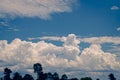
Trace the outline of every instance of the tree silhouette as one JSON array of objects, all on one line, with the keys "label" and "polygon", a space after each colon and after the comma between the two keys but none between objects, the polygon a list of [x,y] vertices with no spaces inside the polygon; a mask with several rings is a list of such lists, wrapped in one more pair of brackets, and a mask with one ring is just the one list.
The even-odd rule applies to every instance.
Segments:
[{"label": "tree silhouette", "polygon": [[92,78],[90,77],[86,77],[84,78],[79,79],[81,80],[92,80]]},{"label": "tree silhouette", "polygon": [[45,80],[53,80],[53,76],[51,72],[50,72],[46,74]]},{"label": "tree silhouette", "polygon": [[72,79],[68,79],[71,80],[80,80],[77,78],[70,78]]},{"label": "tree silhouette", "polygon": [[22,76],[17,72],[15,72],[14,75],[13,80],[22,80]]},{"label": "tree silhouette", "polygon": [[0,80],[3,80],[1,77]]},{"label": "tree silhouette", "polygon": [[[60,79],[59,76],[57,72],[56,71],[53,75],[51,72],[45,73],[43,73],[42,69],[42,65],[39,63],[37,63],[33,65],[34,73],[37,73],[37,80],[92,80],[92,78],[90,77],[84,77],[80,79],[76,78],[72,78],[68,79],[67,75],[65,74],[62,75]],[[27,74],[26,73],[22,79],[22,76],[17,72],[15,72],[13,78],[13,79],[10,78],[10,73],[12,73],[12,72],[9,68],[5,68],[4,71],[4,77],[1,77],[0,80],[34,80],[35,79],[31,76],[33,75]],[[108,75],[109,79],[110,80],[115,80],[117,79],[113,76],[115,75],[111,73]],[[98,77],[96,80],[100,80]]]},{"label": "tree silhouette", "polygon": [[11,80],[10,76],[10,72],[11,74],[12,72],[10,69],[6,68],[4,70],[5,77],[4,75],[4,80]]},{"label": "tree silhouette", "polygon": [[98,77],[96,80],[100,80]]},{"label": "tree silhouette", "polygon": [[66,74],[63,74],[61,78],[61,80],[68,80],[68,78]]},{"label": "tree silhouette", "polygon": [[110,80],[115,80],[117,79],[113,76],[115,75],[111,73],[108,75]]},{"label": "tree silhouette", "polygon": [[53,75],[53,79],[55,80],[59,80],[59,76],[57,72],[56,71]]},{"label": "tree silhouette", "polygon": [[23,76],[23,80],[34,80],[32,76],[28,74],[25,74],[24,78]]},{"label": "tree silhouette", "polygon": [[42,80],[43,74],[42,69],[42,65],[39,63],[37,63],[33,65],[34,73],[37,73],[37,78],[38,80]]}]

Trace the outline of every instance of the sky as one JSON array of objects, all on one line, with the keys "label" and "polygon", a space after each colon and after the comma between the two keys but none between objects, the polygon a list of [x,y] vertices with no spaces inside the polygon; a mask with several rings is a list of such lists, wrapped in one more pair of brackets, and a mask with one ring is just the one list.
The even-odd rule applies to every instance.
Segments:
[{"label": "sky", "polygon": [[33,71],[32,66],[33,64],[38,62],[42,64],[45,72],[52,72],[56,71],[60,74],[65,73],[70,77],[76,77],[80,78],[86,76],[94,78],[92,79],[100,78],[104,80],[108,80],[108,74],[114,73],[116,78],[120,79],[119,74],[120,76],[120,0],[63,0],[0,0],[0,56],[0,75],[3,76],[3,68],[8,67],[14,71],[18,71],[22,74],[29,73],[33,75]]}]

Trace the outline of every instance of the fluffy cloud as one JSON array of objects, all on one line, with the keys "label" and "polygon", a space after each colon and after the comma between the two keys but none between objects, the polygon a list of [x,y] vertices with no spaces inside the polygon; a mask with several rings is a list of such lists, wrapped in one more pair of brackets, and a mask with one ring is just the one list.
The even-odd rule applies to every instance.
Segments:
[{"label": "fluffy cloud", "polygon": [[[80,42],[80,40],[76,38],[78,37],[74,34],[69,34],[68,37],[63,37],[65,36],[61,37],[53,37],[55,36],[51,37],[46,37],[48,36],[39,38],[41,40],[51,40],[60,41],[66,43],[63,45],[69,45],[78,46],[78,45]],[[34,37],[34,39],[35,39],[35,38]]]},{"label": "fluffy cloud", "polygon": [[26,17],[38,17],[43,19],[47,19],[51,17],[49,16],[54,13],[57,13],[68,12],[72,11],[72,5],[76,3],[76,0],[0,0],[1,4],[0,2],[0,17],[2,17],[9,16],[9,15],[13,17],[17,16]]},{"label": "fluffy cloud", "polygon": [[[103,48],[99,45],[93,44],[88,48],[84,49],[80,57],[81,57],[84,62],[84,65],[88,67],[87,68],[91,70],[91,69],[96,70],[111,70],[114,69],[112,70],[119,69],[120,66],[119,65],[120,63],[116,61],[116,55],[109,53],[105,52],[100,48]],[[86,59],[88,60],[85,60]]]},{"label": "fluffy cloud", "polygon": [[64,73],[65,73],[72,76],[75,72],[78,78],[78,76],[80,76],[82,70],[84,75],[81,76],[85,76],[86,75],[85,71],[86,72],[88,73],[89,71],[93,72],[106,71],[119,71],[120,69],[120,62],[116,60],[116,55],[114,54],[109,53],[102,50],[102,46],[98,44],[92,44],[87,48],[86,48],[82,51],[81,52],[79,47],[80,41],[78,37],[77,39],[77,36],[73,34],[69,34],[67,37],[63,36],[64,37],[59,37],[59,41],[63,41],[63,45],[61,46],[57,46],[51,43],[50,43],[43,41],[44,40],[35,43],[27,41],[23,41],[19,39],[16,39],[11,42],[12,43],[7,43],[7,41],[5,40],[1,40],[0,43],[0,62],[1,62],[0,66],[0,70],[3,70],[4,67],[8,67],[12,69],[13,70],[21,70],[27,72],[33,72],[32,67],[33,64],[37,62],[38,62],[42,64],[45,71],[52,71],[52,72],[56,71],[61,74]]},{"label": "fluffy cloud", "polygon": [[112,5],[111,10],[119,10],[119,7],[117,6],[113,6]]}]

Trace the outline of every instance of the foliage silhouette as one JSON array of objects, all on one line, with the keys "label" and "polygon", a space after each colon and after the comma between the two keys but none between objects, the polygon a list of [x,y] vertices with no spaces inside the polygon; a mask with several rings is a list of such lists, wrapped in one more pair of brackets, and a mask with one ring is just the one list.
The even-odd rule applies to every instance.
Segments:
[{"label": "foliage silhouette", "polygon": [[47,73],[46,74],[45,80],[53,80],[53,76],[51,72]]},{"label": "foliage silhouette", "polygon": [[25,77],[24,75],[23,80],[34,80],[32,76],[29,74],[25,74]]},{"label": "foliage silhouette", "polygon": [[80,80],[77,78],[70,78],[72,79],[68,79],[71,80]]},{"label": "foliage silhouette", "polygon": [[42,80],[43,79],[42,76],[43,78],[42,66],[40,63],[37,63],[33,65],[34,73],[37,73],[37,78],[38,80]]},{"label": "foliage silhouette", "polygon": [[81,80],[92,80],[92,78],[90,77],[84,77],[86,78],[81,78]]},{"label": "foliage silhouette", "polygon": [[61,80],[67,80],[68,78],[66,74],[63,74],[61,78]]},{"label": "foliage silhouette", "polygon": [[13,80],[22,80],[22,76],[17,72],[15,72],[14,75]]},{"label": "foliage silhouette", "polygon": [[5,77],[4,75],[4,80],[11,80],[10,76],[10,72],[11,74],[12,72],[10,69],[6,68],[4,70]]},{"label": "foliage silhouette", "polygon": [[53,75],[53,80],[59,80],[59,76],[57,72],[56,71]]},{"label": "foliage silhouette", "polygon": [[113,76],[115,75],[111,73],[108,75],[110,80],[115,80],[117,79]]},{"label": "foliage silhouette", "polygon": [[98,77],[96,80],[100,80]]},{"label": "foliage silhouette", "polygon": [[[60,79],[59,76],[57,72],[56,71],[53,75],[51,72],[45,73],[41,70],[44,70],[42,69],[42,65],[39,63],[37,63],[33,65],[34,73],[37,73],[37,79],[35,80],[92,80],[92,78],[90,77],[85,77],[80,79],[74,78],[68,79],[67,75],[65,74],[62,75]],[[18,72],[15,72],[13,78],[11,79],[10,77],[10,73],[12,73],[12,72],[9,68],[5,68],[4,71],[4,77],[2,78],[0,78],[0,80],[34,80],[35,79],[31,76],[33,75],[27,74],[25,74],[23,78]],[[110,80],[116,80],[116,77],[115,79],[114,74],[110,73],[108,76]],[[97,78],[96,80],[101,80]]]}]

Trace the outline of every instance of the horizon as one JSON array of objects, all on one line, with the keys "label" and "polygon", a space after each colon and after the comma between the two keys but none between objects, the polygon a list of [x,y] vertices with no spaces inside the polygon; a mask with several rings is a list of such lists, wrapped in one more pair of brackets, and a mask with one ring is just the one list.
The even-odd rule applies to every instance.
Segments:
[{"label": "horizon", "polygon": [[[2,78],[4,80],[5,77],[7,80],[40,80],[38,79],[43,80],[49,79],[52,80],[87,80],[85,79],[90,80],[92,80],[92,77],[87,76],[81,77],[77,78],[79,77],[70,77],[64,73],[63,72],[60,76],[57,72],[52,73],[54,72],[43,72],[43,67],[40,63],[37,63],[33,64],[33,71],[34,69],[33,73],[36,74],[34,76],[28,73],[23,74],[25,75],[18,73],[20,72],[14,72],[10,69],[8,68],[4,68],[4,76],[0,77],[1,80]],[[109,73],[109,75],[107,75],[110,80],[114,80],[115,79],[116,80],[116,78],[115,78],[113,73]],[[96,80],[101,80],[101,78],[96,78]]]}]

